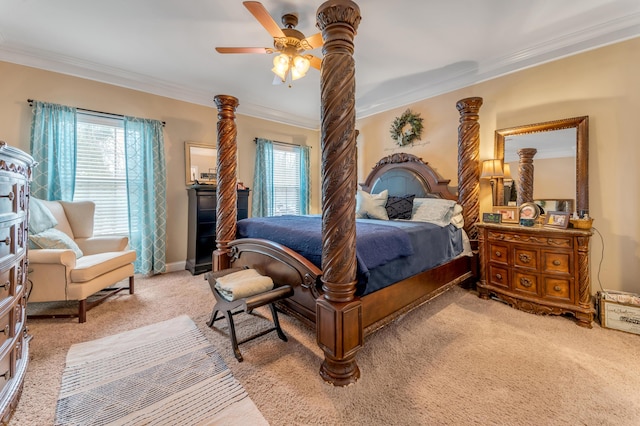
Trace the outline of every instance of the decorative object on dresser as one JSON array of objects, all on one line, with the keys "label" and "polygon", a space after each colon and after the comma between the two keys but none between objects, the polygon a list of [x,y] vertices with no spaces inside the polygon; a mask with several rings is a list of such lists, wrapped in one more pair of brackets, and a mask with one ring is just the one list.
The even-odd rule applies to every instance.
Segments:
[{"label": "decorative object on dresser", "polygon": [[26,326],[26,314],[27,270],[29,190],[29,182],[31,178],[31,170],[36,164],[31,156],[0,141],[0,279],[1,283],[0,288],[0,326],[3,330],[0,348],[0,424],[8,424],[11,417],[17,406],[22,390],[24,378],[28,362],[28,338]]},{"label": "decorative object on dresser", "polygon": [[[189,201],[188,210],[188,232],[186,269],[195,275],[212,270],[212,254],[216,247],[217,201],[216,186],[210,185],[193,185],[187,189]],[[237,189],[237,220],[248,218],[248,201],[249,189]]]},{"label": "decorative object on dresser", "polygon": [[589,270],[589,242],[592,234],[591,230],[562,229],[542,227],[523,227],[516,225],[505,225],[484,223],[476,225],[479,229],[480,270],[481,280],[477,285],[480,297],[486,299],[492,294],[516,308],[527,312],[539,314],[571,314],[575,316],[578,325],[590,328],[595,310],[592,303]]}]

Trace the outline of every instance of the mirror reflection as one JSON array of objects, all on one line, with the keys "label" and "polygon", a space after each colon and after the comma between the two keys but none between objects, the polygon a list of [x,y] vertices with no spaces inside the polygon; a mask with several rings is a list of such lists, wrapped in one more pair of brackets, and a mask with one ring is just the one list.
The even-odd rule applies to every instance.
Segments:
[{"label": "mirror reflection", "polygon": [[[495,201],[501,205],[517,204],[519,190],[531,198],[522,202],[542,200],[566,210],[554,210],[576,212],[582,215],[588,214],[588,117],[584,116],[497,130],[495,143],[496,157],[503,161],[510,174],[497,182],[499,195]],[[546,207],[544,211],[555,211]]]},{"label": "mirror reflection", "polygon": [[217,149],[211,145],[195,142],[185,142],[185,159],[186,185],[199,184],[216,184],[217,180]]},{"label": "mirror reflection", "polygon": [[533,165],[534,169],[532,185],[532,199],[571,199],[575,198],[576,178],[575,174],[576,160],[576,128],[570,128],[529,134],[518,134],[505,137],[504,152],[504,163],[511,174],[511,179],[505,178],[505,204],[512,200],[517,200],[517,193],[520,181],[520,165],[521,157],[519,153],[523,149],[536,149],[533,158]]}]

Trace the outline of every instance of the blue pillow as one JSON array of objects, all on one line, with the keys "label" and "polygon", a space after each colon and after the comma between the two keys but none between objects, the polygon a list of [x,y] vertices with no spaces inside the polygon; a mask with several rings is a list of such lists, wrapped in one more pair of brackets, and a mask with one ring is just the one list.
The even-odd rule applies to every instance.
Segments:
[{"label": "blue pillow", "polygon": [[29,203],[30,208],[29,213],[28,230],[30,234],[38,234],[54,227],[59,223],[57,221],[49,209],[38,198],[31,197]]},{"label": "blue pillow", "polygon": [[70,249],[74,251],[77,258],[83,257],[83,253],[77,244],[65,233],[54,228],[51,228],[40,233],[29,235],[29,241],[39,248],[42,249]]}]

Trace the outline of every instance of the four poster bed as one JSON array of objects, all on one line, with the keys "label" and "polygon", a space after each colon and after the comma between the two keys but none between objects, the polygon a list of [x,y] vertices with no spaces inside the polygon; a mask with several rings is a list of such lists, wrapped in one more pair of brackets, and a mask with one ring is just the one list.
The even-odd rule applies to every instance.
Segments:
[{"label": "four poster bed", "polygon": [[[237,152],[235,114],[239,99],[226,95],[218,95],[214,99],[218,108],[217,199],[216,248],[212,259],[214,271],[240,266],[247,266],[271,277],[276,285],[290,284],[294,290],[293,296],[283,301],[280,307],[315,328],[318,345],[324,351],[324,360],[320,367],[320,376],[329,383],[342,386],[356,382],[360,375],[355,356],[364,343],[365,336],[454,285],[474,278],[475,257],[456,255],[438,262],[436,266],[411,272],[409,276],[396,275],[404,266],[391,273],[393,283],[388,282],[378,290],[368,292],[361,282],[362,265],[356,251],[356,227],[360,233],[361,225],[355,221],[357,180],[356,159],[354,38],[360,19],[359,7],[352,0],[329,0],[320,6],[317,13],[317,26],[321,30],[324,43],[321,76],[322,211],[320,237],[320,254],[316,264],[283,244],[261,238],[237,238],[238,225],[236,219]],[[467,98],[458,102],[456,106],[460,113],[458,132],[458,195],[448,189],[448,180],[443,180],[423,161],[407,154],[395,154],[378,162],[361,188],[372,193],[384,191],[394,195],[416,194],[426,198],[432,196],[456,201],[461,205],[465,231],[472,242],[477,240],[476,224],[479,212],[479,176],[478,161],[479,133],[478,114],[482,98]],[[414,252],[420,257],[426,250],[416,246]],[[375,268],[369,271],[371,277],[377,274]]]},{"label": "four poster bed", "polygon": [[[358,232],[357,236],[358,254],[364,264],[359,270],[356,292],[362,303],[362,329],[365,336],[444,291],[450,287],[473,279],[473,265],[475,261],[471,251],[463,249],[466,233],[451,224],[433,224],[429,222],[391,221],[375,219],[357,219]],[[231,266],[254,268],[263,275],[269,276],[279,285],[292,285],[294,295],[278,303],[280,309],[317,328],[316,307],[317,299],[323,297],[320,264],[319,217],[286,217],[251,218],[238,221],[238,239],[229,242],[231,253]],[[415,201],[440,205],[439,200],[452,200],[452,207],[458,198],[448,187],[449,180],[441,179],[427,163],[410,154],[394,154],[379,161],[361,186],[364,191],[377,195],[386,190],[389,197],[403,197],[410,194],[415,196]],[[368,237],[369,227],[373,227],[371,237],[375,246],[368,251],[385,251],[389,255],[382,260],[373,255],[374,268],[362,273],[369,265],[364,238]],[[395,232],[405,233],[412,232],[417,238],[407,240],[408,253],[392,254]],[[301,228],[302,234],[299,238],[295,228]],[[430,240],[437,241],[433,247],[429,248]],[[430,233],[426,238],[417,233]]]}]

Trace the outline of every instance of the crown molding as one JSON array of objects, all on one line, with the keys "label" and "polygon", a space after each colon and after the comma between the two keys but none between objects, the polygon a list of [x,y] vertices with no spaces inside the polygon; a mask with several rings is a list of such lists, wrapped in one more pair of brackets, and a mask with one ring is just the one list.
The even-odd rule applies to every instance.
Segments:
[{"label": "crown molding", "polygon": [[[640,13],[634,13],[627,16],[575,32],[504,56],[483,61],[474,66],[451,73],[435,82],[429,81],[421,87],[414,87],[409,91],[401,93],[396,92],[390,96],[376,96],[375,104],[368,105],[356,104],[356,118],[360,119],[393,109],[401,107],[537,65],[640,36]],[[38,49],[9,44],[0,33],[0,60],[92,80],[182,101],[215,108],[213,102],[214,94],[207,90],[171,83],[163,80],[91,62]],[[261,105],[244,102],[237,113],[302,128],[316,130],[320,128],[320,117],[313,119],[294,115],[289,112],[275,110]]]},{"label": "crown molding", "polygon": [[393,109],[402,107],[446,93],[545,63],[571,56],[608,45],[635,38],[640,36],[640,13],[634,13],[619,19],[614,20],[560,37],[501,57],[480,62],[476,68],[454,74],[433,84],[427,84],[422,87],[415,88],[410,92],[388,97],[380,97],[374,105],[357,108],[357,120]]}]

